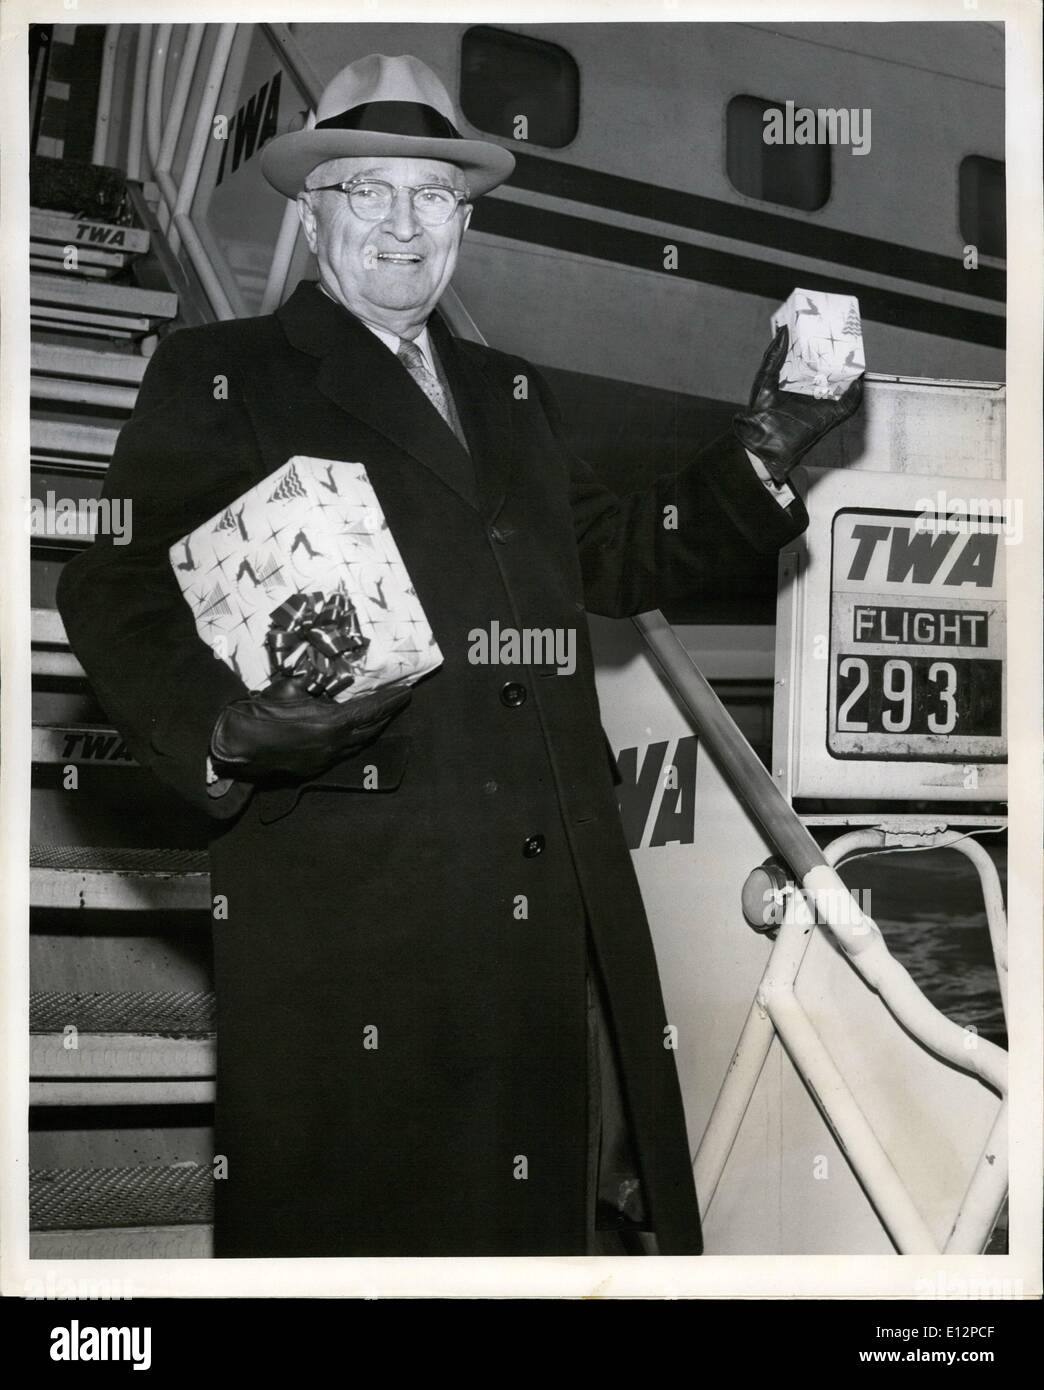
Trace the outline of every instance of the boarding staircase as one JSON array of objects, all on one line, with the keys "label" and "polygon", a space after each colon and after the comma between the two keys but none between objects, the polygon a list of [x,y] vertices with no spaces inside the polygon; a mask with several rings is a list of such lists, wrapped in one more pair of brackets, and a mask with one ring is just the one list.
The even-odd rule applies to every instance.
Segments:
[{"label": "boarding staircase", "polygon": [[32,495],[39,505],[32,538],[33,802],[31,868],[30,1219],[34,1257],[188,1256],[209,1254],[212,1183],[210,1128],[215,1056],[214,1007],[209,974],[209,880],[200,830],[177,812],[135,762],[99,705],[68,643],[54,602],[62,565],[92,539],[92,514],[78,503],[98,498],[120,428],[132,411],[149,356],[163,332],[184,322],[177,293],[157,286],[155,192],[147,183],[129,187],[129,220],[117,223],[64,208],[31,207],[30,234]]}]

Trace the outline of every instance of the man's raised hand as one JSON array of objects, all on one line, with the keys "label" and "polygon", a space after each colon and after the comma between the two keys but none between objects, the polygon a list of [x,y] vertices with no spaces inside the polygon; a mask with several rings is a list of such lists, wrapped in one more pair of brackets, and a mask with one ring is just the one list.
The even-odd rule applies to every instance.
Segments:
[{"label": "man's raised hand", "polygon": [[777,485],[783,484],[802,456],[832,429],[855,413],[862,401],[863,381],[858,377],[838,400],[819,399],[780,389],[778,379],[788,348],[789,336],[787,326],[782,325],[766,351],[752,387],[748,410],[733,417],[734,430],[741,443],[762,461]]}]

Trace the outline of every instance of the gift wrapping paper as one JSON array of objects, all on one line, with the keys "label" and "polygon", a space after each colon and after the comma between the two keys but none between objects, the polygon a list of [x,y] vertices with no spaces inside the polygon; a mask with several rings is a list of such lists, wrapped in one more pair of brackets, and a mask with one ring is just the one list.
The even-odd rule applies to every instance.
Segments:
[{"label": "gift wrapping paper", "polygon": [[851,383],[866,370],[858,299],[852,296],[805,290],[797,288],[773,314],[771,322],[773,334],[785,323],[789,331],[789,349],[779,376],[780,388],[820,399],[838,399]]},{"label": "gift wrapping paper", "polygon": [[441,664],[442,656],[365,469],[362,463],[296,456],[170,548],[171,563],[200,635],[252,691],[266,687],[276,674],[304,675],[310,692],[343,701],[396,681],[415,682]]}]

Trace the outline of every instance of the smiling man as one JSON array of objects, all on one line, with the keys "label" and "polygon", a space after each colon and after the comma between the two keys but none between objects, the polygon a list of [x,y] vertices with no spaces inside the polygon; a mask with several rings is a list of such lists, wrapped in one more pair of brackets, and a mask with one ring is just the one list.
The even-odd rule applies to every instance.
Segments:
[{"label": "smiling man", "polygon": [[[573,1255],[615,1249],[700,1253],[700,1221],[679,1090],[652,944],[621,824],[599,716],[585,611],[621,617],[729,585],[751,563],[752,546],[771,551],[805,527],[807,515],[785,480],[802,453],[858,404],[858,387],[836,404],[779,392],[785,336],[772,343],[733,431],[708,442],[681,439],[674,470],[645,492],[616,497],[565,444],[560,410],[538,370],[520,358],[453,337],[435,309],[452,276],[474,200],[508,178],[515,162],[505,148],[463,137],[446,89],[418,59],[372,55],[339,72],[322,95],[315,128],[277,137],[261,154],[265,177],[296,205],[319,271],[272,315],[174,332],[159,345],[111,463],[105,495],[133,499],[134,538],[120,548],[104,537],[64,569],[58,600],[73,646],[137,759],[213,818],[212,885],[224,908],[213,929],[218,1015],[216,1253],[227,1256]],[[445,660],[416,687],[332,703],[287,680],[251,692],[201,639],[169,565],[168,547],[297,455],[364,464]],[[495,633],[550,634],[542,649],[572,654],[561,667],[532,664],[532,646],[507,670]]]},{"label": "smiling man", "polygon": [[378,326],[411,340],[424,331],[428,319],[450,281],[471,212],[468,187],[460,170],[444,162],[402,158],[381,163],[363,157],[328,161],[312,171],[297,202],[309,247],[316,256],[321,285],[370,327]]}]

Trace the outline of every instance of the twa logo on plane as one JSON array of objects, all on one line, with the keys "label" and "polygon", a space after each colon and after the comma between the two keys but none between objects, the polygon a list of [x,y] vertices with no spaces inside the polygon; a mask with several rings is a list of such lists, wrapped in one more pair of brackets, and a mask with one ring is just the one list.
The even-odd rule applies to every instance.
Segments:
[{"label": "twa logo on plane", "polygon": [[239,108],[230,122],[221,117],[214,119],[226,122],[224,132],[216,130],[222,139],[221,157],[215,182],[219,186],[227,173],[234,173],[279,132],[279,111],[281,88],[281,72],[277,72],[274,77],[266,83]]},{"label": "twa logo on plane", "polygon": [[696,781],[698,740],[696,735],[687,735],[671,741],[656,742],[646,746],[639,763],[639,747],[623,748],[616,759],[621,779],[617,794],[628,847],[632,849],[660,847],[671,843],[692,844],[695,840]]}]

